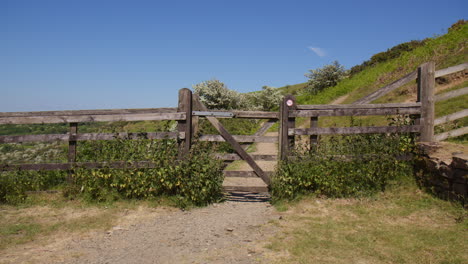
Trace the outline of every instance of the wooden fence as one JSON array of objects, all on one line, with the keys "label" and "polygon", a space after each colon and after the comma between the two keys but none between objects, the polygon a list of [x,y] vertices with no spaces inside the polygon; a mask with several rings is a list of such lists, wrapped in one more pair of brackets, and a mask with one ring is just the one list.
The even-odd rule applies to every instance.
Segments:
[{"label": "wooden fence", "polygon": [[[281,103],[280,112],[280,155],[282,159],[287,158],[290,149],[295,145],[295,135],[309,135],[311,143],[317,142],[319,135],[338,134],[387,133],[399,133],[414,132],[420,134],[420,141],[428,142],[444,140],[449,137],[459,136],[468,133],[468,126],[434,136],[434,126],[468,116],[468,109],[435,119],[435,102],[445,100],[467,94],[468,87],[445,93],[435,96],[435,78],[466,70],[468,67],[467,63],[441,70],[435,71],[435,65],[432,61],[422,65],[415,71],[392,83],[358,100],[352,104],[344,105],[297,105],[293,96],[286,96]],[[318,127],[318,117],[343,116],[397,115],[404,114],[410,115],[415,119],[414,125],[398,126],[364,127]],[[369,104],[373,101],[414,80],[418,82],[417,102],[413,103],[387,104]],[[295,128],[296,117],[310,118],[310,128]]]},{"label": "wooden fence", "polygon": [[[211,121],[216,123],[215,127],[220,131],[220,135],[200,135],[196,140],[215,142],[228,142],[240,147],[239,142],[244,143],[267,142],[274,143],[278,141],[277,137],[261,136],[278,118],[278,113],[262,111],[232,111],[227,113],[223,111],[208,111],[195,95],[187,88],[179,90],[179,102],[177,108],[131,109],[59,111],[29,112],[8,112],[0,113],[0,124],[42,124],[65,123],[69,124],[69,132],[65,134],[19,135],[12,136],[6,135],[0,136],[0,143],[47,142],[63,141],[68,143],[68,162],[64,163],[5,164],[0,164],[0,171],[27,170],[70,170],[77,167],[93,169],[100,168],[153,168],[155,164],[149,161],[136,161],[128,162],[124,161],[100,162],[77,162],[77,142],[85,141],[125,139],[131,140],[144,139],[173,139],[179,142],[179,159],[183,159],[188,153],[193,143],[194,134],[198,129],[198,117],[204,117]],[[172,120],[177,122],[177,131],[171,132],[111,133],[79,133],[79,123],[131,121],[162,121],[164,120]],[[262,119],[269,120],[255,135],[230,135],[218,121],[215,117],[228,117]],[[238,149],[236,154],[216,154],[214,158],[231,161],[243,159],[247,161],[262,160],[276,160],[278,155],[248,155],[243,151]],[[260,168],[257,174],[259,176],[265,174]],[[226,173],[231,174],[235,177],[239,172]]]},{"label": "wooden fence", "polygon": [[[178,108],[91,110],[31,112],[8,112],[0,113],[0,124],[38,124],[65,123],[69,124],[69,134],[48,134],[40,135],[0,136],[0,143],[39,142],[68,141],[68,163],[16,164],[0,164],[0,171],[13,170],[69,170],[75,167],[91,168],[149,168],[155,165],[150,161],[127,162],[123,161],[105,162],[77,162],[77,142],[82,141],[126,139],[176,139],[179,143],[179,158],[183,159],[189,151],[198,128],[198,118],[205,117],[218,131],[220,135],[200,135],[198,141],[229,142],[237,154],[216,154],[217,158],[229,161],[243,159],[254,169],[254,174],[269,182],[268,173],[261,170],[255,162],[257,160],[276,160],[278,155],[248,155],[239,143],[267,142],[272,143],[279,142],[280,156],[285,157],[293,144],[295,135],[309,135],[312,142],[317,141],[318,135],[335,134],[379,133],[415,132],[420,134],[420,141],[442,140],[448,137],[467,134],[467,127],[434,136],[434,126],[468,116],[468,109],[440,118],[434,119],[434,102],[468,94],[468,87],[436,96],[434,94],[435,78],[467,69],[468,63],[441,70],[435,72],[434,63],[426,63],[410,74],[349,105],[297,105],[293,96],[286,96],[281,103],[279,112],[251,111],[212,111],[207,109],[189,89],[180,89]],[[388,126],[378,127],[352,127],[330,128],[318,127],[318,120],[320,116],[398,115],[396,114],[407,114],[415,116],[415,125],[396,127]],[[173,120],[177,122],[177,132],[114,133],[79,133],[79,123],[129,121],[157,121],[160,120]],[[418,102],[402,104],[369,104],[370,102],[415,79],[418,79]],[[229,118],[266,119],[265,125],[254,135],[231,135],[216,118]],[[279,119],[280,129],[279,137],[263,136],[264,132]],[[311,118],[310,128],[295,128],[295,119],[299,117]],[[239,174],[233,171],[232,175]]]}]

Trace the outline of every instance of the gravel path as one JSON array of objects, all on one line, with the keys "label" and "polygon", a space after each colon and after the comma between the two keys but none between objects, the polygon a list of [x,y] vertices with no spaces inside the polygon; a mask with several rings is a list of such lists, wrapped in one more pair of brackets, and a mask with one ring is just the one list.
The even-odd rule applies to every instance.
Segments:
[{"label": "gravel path", "polygon": [[158,214],[153,219],[137,224],[132,224],[126,227],[116,226],[112,231],[94,236],[90,238],[71,241],[59,252],[54,257],[60,263],[269,263],[265,257],[265,241],[274,234],[274,226],[267,223],[271,220],[278,219],[279,215],[267,201],[268,197],[258,195],[237,193],[230,196],[228,201],[203,208],[199,208],[187,211],[180,210]]},{"label": "gravel path", "polygon": [[[139,213],[133,212],[117,220],[119,224],[109,231],[89,233],[84,236],[76,236],[58,239],[45,245],[32,245],[24,248],[21,254],[13,254],[7,258],[14,261],[6,263],[106,263],[119,264],[136,263],[140,264],[151,263],[241,263],[271,263],[274,254],[264,247],[275,233],[278,228],[270,221],[279,219],[280,215],[268,202],[268,194],[234,193],[227,197],[227,201],[201,208],[184,211],[178,209],[148,208]],[[276,154],[278,145],[269,143],[258,143],[255,154]],[[266,185],[260,178],[246,179],[252,181],[257,181],[257,184],[238,178],[238,185]],[[259,164],[264,170],[269,171],[274,169],[275,162],[263,162]],[[252,170],[246,163],[239,170]],[[269,132],[269,136],[278,135]]]}]

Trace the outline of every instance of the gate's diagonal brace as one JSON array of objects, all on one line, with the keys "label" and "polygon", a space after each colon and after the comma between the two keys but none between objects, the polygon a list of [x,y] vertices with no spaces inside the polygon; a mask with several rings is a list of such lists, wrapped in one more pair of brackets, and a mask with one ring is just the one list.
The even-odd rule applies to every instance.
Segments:
[{"label": "gate's diagonal brace", "polygon": [[[257,164],[253,159],[242,147],[232,136],[224,127],[219,121],[218,119],[214,117],[206,116],[207,120],[215,127],[223,138],[231,145],[238,155],[250,165],[254,171],[256,175],[260,177],[266,184],[270,185],[270,179],[264,172]],[[198,110],[205,111],[209,111],[206,107],[200,100],[198,96],[194,94],[193,97],[194,105]]]}]

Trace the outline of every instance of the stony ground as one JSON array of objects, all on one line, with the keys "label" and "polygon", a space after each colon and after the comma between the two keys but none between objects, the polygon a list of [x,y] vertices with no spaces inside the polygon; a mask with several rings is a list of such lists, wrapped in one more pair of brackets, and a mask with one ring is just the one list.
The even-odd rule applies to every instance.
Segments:
[{"label": "stony ground", "polygon": [[260,196],[248,197],[239,196],[230,196],[230,201],[188,211],[182,211],[168,212],[157,215],[152,219],[136,225],[114,227],[112,231],[86,239],[79,239],[71,241],[67,246],[56,255],[57,263],[260,263],[264,262],[263,254],[265,250],[263,246],[266,239],[273,235],[272,226],[266,225],[270,220],[278,219],[274,209],[267,203],[265,198]]},{"label": "stony ground", "polygon": [[[277,230],[277,226],[270,223],[281,218],[280,214],[270,205],[267,194],[234,193],[226,197],[227,201],[205,207],[185,211],[172,208],[160,208],[137,212],[131,212],[119,220],[117,225],[110,230],[85,234],[79,236],[58,238],[43,245],[34,244],[13,250],[0,258],[0,263],[135,263],[251,263],[272,263],[274,254],[264,247]],[[255,154],[274,154],[277,150],[276,144],[266,143],[259,143],[256,148]],[[237,184],[256,185],[265,185],[261,179],[250,179],[254,184],[239,178]],[[274,162],[264,162],[259,165],[265,170],[269,171],[274,169]],[[238,170],[252,170],[247,164],[242,164]]]},{"label": "stony ground", "polygon": [[156,263],[272,263],[271,253],[264,247],[276,231],[276,226],[269,223],[281,218],[279,213],[268,203],[268,197],[258,194],[233,193],[225,202],[186,211],[172,208],[159,208],[148,211],[132,212],[118,220],[118,224],[110,230],[83,234],[70,237],[58,237],[44,244],[37,243],[27,244],[8,252],[0,258],[0,263]]}]

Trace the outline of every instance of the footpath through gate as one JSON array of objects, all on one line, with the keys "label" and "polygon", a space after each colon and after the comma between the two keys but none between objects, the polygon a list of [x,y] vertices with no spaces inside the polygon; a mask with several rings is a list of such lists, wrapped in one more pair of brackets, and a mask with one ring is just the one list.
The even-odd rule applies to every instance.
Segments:
[{"label": "footpath through gate", "polygon": [[[71,170],[76,167],[92,169],[103,168],[123,169],[155,167],[154,163],[147,161],[126,162],[122,161],[94,162],[77,162],[77,141],[85,141],[126,139],[130,140],[145,139],[176,139],[179,143],[179,159],[183,159],[189,152],[194,140],[217,142],[227,142],[236,153],[231,154],[219,153],[214,157],[228,162],[242,159],[251,167],[252,171],[224,171],[225,178],[246,178],[259,177],[265,184],[261,186],[224,186],[226,191],[267,192],[271,181],[272,171],[264,171],[257,161],[271,161],[286,160],[299,136],[309,136],[311,144],[317,143],[321,135],[340,134],[384,133],[416,133],[420,135],[419,141],[429,142],[467,134],[468,126],[434,136],[434,125],[438,125],[468,116],[468,109],[435,119],[435,102],[467,94],[468,87],[435,96],[435,78],[462,71],[466,72],[468,63],[436,71],[433,62],[421,65],[417,70],[363,98],[353,104],[343,105],[297,105],[294,96],[286,95],[281,103],[279,112],[255,111],[215,111],[207,109],[198,97],[186,88],[179,90],[179,102],[177,108],[128,109],[27,112],[0,112],[0,124],[42,124],[69,123],[69,134],[19,135],[0,135],[0,143],[45,142],[63,141],[68,142],[68,163],[0,164],[0,171],[27,170]],[[79,123],[130,121],[158,121],[160,120],[173,120],[177,122],[177,131],[165,132],[119,133],[78,133]],[[368,116],[370,115],[410,115],[414,121],[412,125],[398,126],[342,127],[318,127],[319,118],[335,116]],[[405,84],[415,80],[418,84],[418,96],[416,102],[395,104],[369,104],[374,100]],[[234,118],[265,119],[262,127],[253,135],[233,135],[220,123],[219,118]],[[258,155],[248,153],[242,144],[265,143],[278,144],[278,154]],[[206,118],[220,135],[198,135],[199,118]],[[279,136],[264,136],[265,132],[279,120]],[[296,118],[309,118],[310,128],[296,128]]]}]

